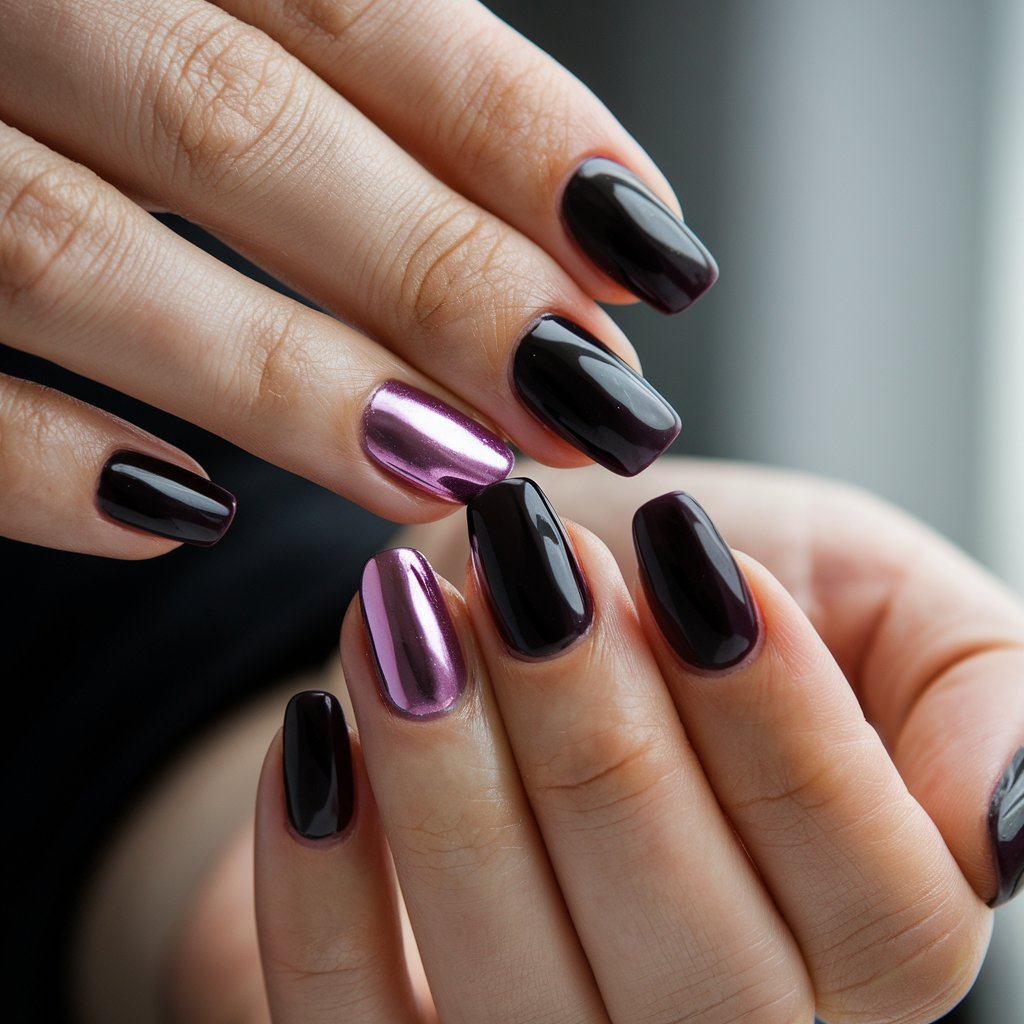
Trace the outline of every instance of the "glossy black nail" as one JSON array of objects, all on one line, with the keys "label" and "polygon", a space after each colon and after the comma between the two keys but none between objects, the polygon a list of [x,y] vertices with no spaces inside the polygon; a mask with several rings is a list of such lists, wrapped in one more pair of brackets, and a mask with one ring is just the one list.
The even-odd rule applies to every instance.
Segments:
[{"label": "glossy black nail", "polygon": [[547,314],[534,323],[520,341],[513,360],[512,373],[513,385],[522,402],[545,424],[604,467],[625,476],[633,476],[645,469],[671,444],[680,431],[680,420],[672,406],[633,370],[587,331],[565,318]]},{"label": "glossy black nail", "polygon": [[308,839],[321,839],[342,832],[352,819],[354,804],[354,781],[349,738],[341,705],[333,695],[320,691],[305,691],[292,697],[286,708],[283,731],[283,771],[288,815],[294,829]]},{"label": "glossy black nail", "polygon": [[562,201],[563,220],[568,231],[589,258],[607,275],[665,314],[681,312],[705,293],[717,281],[718,269],[712,256],[682,219],[664,203],[637,176],[618,163],[602,157],[593,157],[581,164],[567,184]]},{"label": "glossy black nail", "polygon": [[741,572],[724,540],[700,505],[687,493],[676,491],[651,500],[636,511],[633,521],[633,538],[641,570],[642,585],[655,618],[665,638],[683,661],[703,671],[726,669],[742,660],[755,646],[760,628],[755,604]]},{"label": "glossy black nail", "polygon": [[138,452],[120,451],[110,457],[101,471],[97,492],[97,504],[101,511],[117,521],[156,535],[201,546],[210,546],[220,540],[232,522],[236,507],[235,499],[229,492],[206,479],[177,465]]},{"label": "glossy black nail", "polygon": [[1009,901],[1024,888],[1024,748],[1020,748],[1016,753],[996,788],[992,798],[988,818],[989,831],[994,847],[998,879],[998,891],[989,906],[996,907]]},{"label": "glossy black nail", "polygon": [[587,631],[594,615],[591,596],[560,520],[540,488],[530,479],[514,478],[490,485],[473,498],[467,505],[469,535],[474,565],[502,636],[511,650],[530,659],[555,655],[569,647]]}]

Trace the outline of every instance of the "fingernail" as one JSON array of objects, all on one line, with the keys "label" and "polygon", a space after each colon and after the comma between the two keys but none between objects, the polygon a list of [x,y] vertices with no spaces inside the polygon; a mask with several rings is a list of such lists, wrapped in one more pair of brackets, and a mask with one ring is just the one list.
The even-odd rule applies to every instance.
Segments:
[{"label": "fingernail", "polygon": [[703,671],[717,671],[737,664],[754,648],[760,631],[755,603],[741,572],[724,540],[700,505],[687,493],[676,491],[651,500],[638,509],[633,518],[633,535],[645,594],[660,630],[682,661]]},{"label": "fingernail", "polygon": [[292,826],[302,837],[320,839],[342,832],[352,819],[354,807],[354,782],[350,745],[343,710],[334,695],[320,691],[305,691],[292,697],[286,708],[283,732],[283,764],[287,810]]},{"label": "fingernail", "polygon": [[101,471],[97,492],[97,506],[112,519],[155,535],[200,546],[212,546],[225,534],[235,515],[236,501],[230,493],[201,476],[174,464],[138,452],[120,451],[110,457]]},{"label": "fingernail", "polygon": [[497,483],[481,492],[468,505],[468,524],[473,563],[502,637],[511,651],[529,658],[542,658],[560,653],[577,641],[589,628],[593,615],[592,598],[561,522],[540,488],[530,479],[518,478]]},{"label": "fingernail", "polygon": [[534,323],[520,341],[515,353],[512,374],[514,387],[523,403],[545,424],[604,467],[625,476],[633,476],[649,466],[668,447],[680,431],[680,420],[672,406],[639,375],[584,329],[562,317],[547,314]]},{"label": "fingernail", "polygon": [[995,852],[998,880],[998,892],[989,905],[995,907],[1007,902],[1019,893],[1024,885],[1024,748],[1020,748],[1016,753],[996,788],[992,798],[988,818],[988,825]]},{"label": "fingernail", "polygon": [[678,313],[693,303],[715,283],[719,271],[712,256],[680,217],[660,200],[637,176],[618,163],[602,157],[593,157],[581,164],[567,184],[562,201],[563,219],[568,231],[589,258],[608,275],[646,302],[665,313]]},{"label": "fingernail", "polygon": [[395,380],[388,380],[374,392],[366,408],[363,421],[365,451],[383,468],[435,497],[454,502],[465,502],[484,487],[506,477],[514,464],[513,452],[495,434],[434,396]]},{"label": "fingernail", "polygon": [[363,614],[385,697],[398,712],[417,717],[433,715],[447,710],[457,702],[466,685],[466,669],[456,632],[437,579],[425,557],[413,548],[398,548],[382,552],[368,561],[363,572],[360,593]]}]

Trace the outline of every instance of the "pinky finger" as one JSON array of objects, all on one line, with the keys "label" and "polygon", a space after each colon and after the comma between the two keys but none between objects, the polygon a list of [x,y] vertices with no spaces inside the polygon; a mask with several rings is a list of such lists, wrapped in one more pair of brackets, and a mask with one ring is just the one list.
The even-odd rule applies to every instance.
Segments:
[{"label": "pinky finger", "polygon": [[271,1015],[275,1024],[312,1024],[345,1020],[360,1024],[413,1024],[421,1019],[406,966],[396,893],[382,832],[358,745],[350,740],[340,703],[328,693],[309,691],[295,695],[287,707],[283,732],[274,739],[264,764],[257,797],[255,878],[257,929]]},{"label": "pinky finger", "polygon": [[216,543],[229,528],[235,512],[234,496],[207,480],[200,467],[183,453],[122,420],[61,393],[29,382],[0,374],[0,536],[59,549],[126,559],[143,559],[163,554],[184,542],[204,546]]}]

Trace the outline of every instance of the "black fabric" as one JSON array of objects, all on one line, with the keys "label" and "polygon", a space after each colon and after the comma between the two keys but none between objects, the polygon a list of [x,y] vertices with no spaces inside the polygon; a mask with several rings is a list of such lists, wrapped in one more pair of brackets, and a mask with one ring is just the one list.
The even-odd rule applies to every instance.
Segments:
[{"label": "black fabric", "polygon": [[[0,348],[0,372],[43,382],[125,417],[195,456],[212,478],[238,497],[238,517],[225,538],[214,549],[184,548],[148,562],[123,562],[58,552],[0,539],[2,685],[6,707],[3,751],[5,896],[0,975],[7,1021],[68,1020],[67,943],[84,881],[116,824],[170,759],[218,717],[282,678],[322,663],[336,644],[339,626],[365,559],[385,543],[396,527],[307,482],[267,464],[186,423],[21,353]],[[177,229],[244,269],[248,266],[192,226],[167,218]]]}]

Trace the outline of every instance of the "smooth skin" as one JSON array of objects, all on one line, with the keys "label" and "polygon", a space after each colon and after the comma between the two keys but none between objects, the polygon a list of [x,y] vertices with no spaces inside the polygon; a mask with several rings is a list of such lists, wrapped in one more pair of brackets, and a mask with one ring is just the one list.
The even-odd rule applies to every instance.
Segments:
[{"label": "smooth skin", "polygon": [[[985,818],[991,791],[1024,737],[1024,609],[991,577],[921,525],[854,489],[764,469],[664,459],[642,477],[608,490],[604,473],[535,473],[559,510],[586,520],[604,539],[572,526],[573,541],[595,598],[595,625],[579,643],[553,661],[525,662],[508,656],[471,575],[463,597],[447,588],[473,681],[454,712],[426,722],[397,718],[380,699],[360,615],[349,610],[341,649],[358,730],[359,803],[353,827],[337,843],[300,843],[285,822],[278,741],[271,743],[260,786],[256,829],[256,903],[264,961],[260,967],[252,904],[251,831],[218,857],[173,948],[172,1001],[182,1021],[268,1020],[263,968],[276,1021],[329,1019],[417,1021],[440,1020],[809,1021],[814,1009],[830,1021],[931,1021],[956,1002],[970,985],[987,945],[995,880]],[[663,643],[638,587],[628,589],[617,566],[636,579],[628,538],[629,515],[644,499],[681,486],[698,495],[728,540],[749,553],[738,557],[763,618],[763,640],[756,654],[726,675],[689,672]],[[417,544],[449,576],[465,570],[461,523],[409,529],[399,542]],[[391,874],[382,867],[381,842],[389,844],[423,962],[403,940]],[[117,1019],[93,1002],[91,1019]],[[369,941],[390,953],[364,956]]]},{"label": "smooth skin", "polygon": [[[595,300],[621,302],[632,297],[596,270],[570,242],[558,217],[566,177],[587,157],[600,152],[637,172],[675,210],[679,206],[651,161],[584,85],[473,0],[32,0],[0,0],[0,340],[177,414],[395,521],[422,523],[448,515],[454,507],[397,482],[368,458],[360,442],[360,418],[368,398],[385,379],[417,386],[468,412],[551,466],[583,465],[587,460],[532,416],[514,395],[508,370],[516,342],[537,315],[556,312],[580,324],[636,366],[635,352]],[[0,376],[0,534],[35,543],[116,557],[144,558],[170,551],[174,542],[138,534],[101,516],[92,499],[100,469],[111,452],[131,447],[197,471],[188,456],[104,413],[49,391]],[[339,318],[320,313],[245,278],[171,232],[143,209],[173,210],[204,227]]]}]

